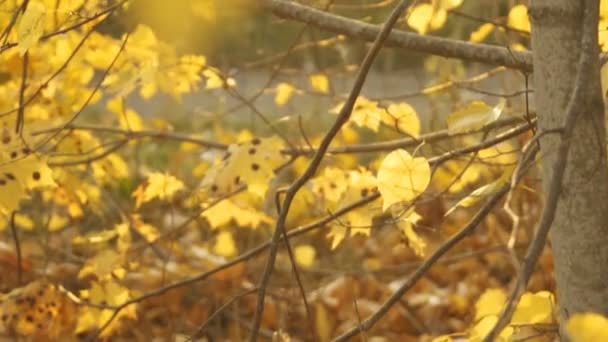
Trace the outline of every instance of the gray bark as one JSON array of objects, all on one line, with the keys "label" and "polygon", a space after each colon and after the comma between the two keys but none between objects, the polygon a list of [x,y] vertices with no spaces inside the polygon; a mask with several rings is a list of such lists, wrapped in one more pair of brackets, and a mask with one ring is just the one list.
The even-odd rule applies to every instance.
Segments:
[{"label": "gray bark", "polygon": [[[604,110],[600,85],[599,58],[595,58],[593,72],[584,102],[580,107],[568,158],[568,163],[563,180],[563,186],[550,236],[554,257],[558,299],[561,319],[565,320],[574,313],[590,311],[608,315],[608,172],[606,158],[606,141],[604,121]],[[532,41],[535,99],[539,119],[538,123],[540,131],[558,128],[564,123],[565,108],[573,88],[580,54],[583,2],[566,0],[531,0],[529,10],[532,23]],[[541,149],[544,185],[546,190],[552,175],[556,149],[560,138],[554,134],[545,136],[541,141]],[[598,56],[599,51],[595,51],[594,56]]]}]

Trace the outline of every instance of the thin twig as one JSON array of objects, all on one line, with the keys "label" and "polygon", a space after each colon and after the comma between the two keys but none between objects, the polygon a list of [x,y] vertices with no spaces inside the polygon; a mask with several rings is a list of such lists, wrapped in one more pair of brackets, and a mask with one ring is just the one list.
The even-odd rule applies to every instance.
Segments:
[{"label": "thin twig", "polygon": [[221,306],[208,317],[199,327],[196,332],[191,335],[186,341],[192,341],[198,338],[202,337],[203,334],[208,325],[217,317],[227,309],[235,302],[240,299],[249,295],[256,292],[258,288],[254,288],[249,290],[232,297],[229,301],[225,303]]},{"label": "thin twig", "polygon": [[[419,145],[422,140],[427,144],[440,141],[462,137],[499,128],[510,126],[523,120],[517,117],[508,117],[510,118],[501,119],[487,125],[479,129],[469,131],[455,134],[451,134],[446,130],[441,130],[424,134],[416,138],[412,137],[379,142],[365,143],[331,147],[326,150],[331,154],[347,154],[364,153],[385,152],[400,148],[406,148]],[[37,130],[30,134],[37,135],[53,133],[66,129],[79,130],[83,130],[102,133],[119,134],[131,140],[148,138],[163,140],[163,139],[193,143],[205,148],[221,150],[226,150],[228,145],[209,140],[198,138],[188,134],[172,132],[147,130],[130,131],[122,128],[97,125],[77,124],[70,124],[66,126],[62,125],[54,127]],[[286,148],[280,151],[284,154],[295,157],[305,155],[312,155],[319,149],[316,147],[309,146],[295,149]]]},{"label": "thin twig", "polygon": [[17,261],[17,287],[21,286],[22,282],[22,272],[23,274],[22,265],[22,258],[21,247],[17,229],[15,219],[17,213],[16,211],[12,211],[10,218],[11,233],[12,232],[15,245],[15,249]]},{"label": "thin twig", "polygon": [[22,68],[21,83],[19,93],[19,108],[15,128],[15,133],[20,136],[21,136],[23,128],[25,117],[24,98],[25,90],[27,86],[27,75],[29,60],[29,52],[26,51],[22,58]]}]

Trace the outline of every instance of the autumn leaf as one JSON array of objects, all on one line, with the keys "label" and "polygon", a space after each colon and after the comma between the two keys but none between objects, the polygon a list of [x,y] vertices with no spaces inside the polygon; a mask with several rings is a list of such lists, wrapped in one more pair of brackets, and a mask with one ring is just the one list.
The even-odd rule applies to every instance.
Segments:
[{"label": "autumn leaf", "polygon": [[427,250],[428,245],[424,238],[415,231],[414,226],[422,217],[414,211],[413,207],[405,213],[398,219],[397,224],[406,238],[408,245],[414,252],[417,256],[422,257],[426,256]]},{"label": "autumn leaf", "polygon": [[17,29],[19,51],[22,56],[33,46],[38,42],[43,33],[47,11],[46,6],[42,3],[38,1],[29,1],[25,11],[19,22]]},{"label": "autumn leaf", "polygon": [[496,288],[491,288],[486,290],[478,299],[475,304],[475,321],[479,320],[489,316],[495,316],[500,314],[505,304],[507,299],[506,295],[502,289]]},{"label": "autumn leaf", "polygon": [[[135,319],[137,315],[135,309],[135,305],[130,305],[120,310],[114,317],[114,310],[108,309],[102,309],[91,306],[84,306],[84,308],[80,313],[75,330],[76,334],[97,328],[106,325],[112,317],[113,320],[100,335],[102,337],[107,337],[114,333],[121,324],[123,319]],[[121,305],[130,299],[131,295],[128,289],[113,280],[107,280],[105,281],[96,281],[92,283],[90,288],[80,291],[80,297],[94,304],[101,305],[101,304],[113,306]]]},{"label": "autumn leaf", "polygon": [[[498,316],[492,315],[494,316],[486,316],[477,322],[475,324],[469,331],[469,342],[482,342],[489,332],[493,329],[496,324],[498,320]],[[509,326],[502,330],[499,335],[497,341],[507,341],[512,334],[513,336],[514,328]]]},{"label": "autumn leaf", "polygon": [[109,110],[115,114],[117,118],[120,127],[125,130],[134,131],[142,130],[144,126],[143,120],[135,110],[126,107],[124,98],[119,96],[109,101],[106,106],[108,110]]},{"label": "autumn leaf", "polygon": [[[385,109],[379,107],[377,102],[369,100],[363,96],[359,96],[354,104],[350,118],[350,120],[360,127],[365,127],[375,132],[378,131]],[[339,114],[345,103],[343,102],[329,110],[331,114]]]},{"label": "autumn leaf", "polygon": [[463,108],[450,114],[447,119],[448,133],[454,134],[468,131],[478,129],[498,119],[501,114],[506,102],[502,97],[498,104],[494,107],[490,107],[482,101],[473,101]]},{"label": "autumn leaf", "polygon": [[247,185],[247,190],[255,194],[260,197],[264,197],[270,180],[274,177],[274,170],[282,164],[286,159],[281,153],[283,143],[278,137],[270,137],[268,138],[255,138],[245,143],[233,144],[229,146],[228,150],[222,159],[208,170],[204,178],[201,183],[201,187],[208,190],[214,195],[219,195],[228,193],[244,185]]},{"label": "autumn leaf", "polygon": [[477,203],[481,200],[485,198],[498,190],[505,184],[509,181],[511,175],[514,170],[513,166],[506,168],[500,178],[495,181],[488,184],[482,186],[476,189],[468,195],[462,199],[449,209],[446,211],[445,216],[449,215],[451,213],[455,210],[460,207],[469,207]]},{"label": "autumn leaf", "polygon": [[203,71],[203,75],[207,78],[206,89],[212,89],[225,88],[223,87],[230,88],[236,86],[236,82],[233,78],[229,77],[224,78],[218,70],[214,68],[209,67]]},{"label": "autumn leaf", "polygon": [[218,255],[226,257],[230,257],[236,255],[237,251],[236,245],[231,232],[227,231],[222,231],[217,235],[215,244],[213,248],[213,252]]},{"label": "autumn leaf", "polygon": [[531,27],[528,15],[528,10],[526,6],[522,4],[519,4],[512,7],[509,12],[507,20],[507,24],[511,27],[515,29],[527,32],[530,32]]},{"label": "autumn leaf", "polygon": [[61,337],[56,335],[59,330],[55,326],[60,314],[67,315],[70,313],[65,306],[64,296],[59,290],[56,285],[43,280],[38,280],[21,287],[16,288],[0,297],[0,316],[4,317],[0,323],[0,333],[7,334],[13,334],[19,336],[29,336],[44,331],[50,332],[50,336]]},{"label": "autumn leaf", "polygon": [[481,25],[475,30],[475,31],[471,33],[469,40],[470,42],[477,43],[484,41],[489,34],[495,29],[495,25],[491,23],[485,23]]},{"label": "autumn leaf", "polygon": [[327,94],[329,91],[329,79],[326,74],[321,73],[317,73],[309,76],[309,79],[312,89],[320,93]]},{"label": "autumn leaf", "polygon": [[408,134],[414,137],[418,137],[420,132],[421,124],[415,109],[407,103],[403,102],[389,105],[386,111],[382,113],[382,121],[389,127],[393,128],[399,132]]},{"label": "autumn leaf", "polygon": [[232,222],[236,222],[237,226],[244,227],[258,228],[262,223],[270,224],[274,221],[270,217],[251,205],[250,201],[244,200],[239,200],[238,196],[230,199],[225,199],[211,206],[206,203],[201,203],[200,205],[204,210],[201,216],[207,220],[212,228],[216,229],[227,225]]},{"label": "autumn leaf", "polygon": [[420,34],[426,34],[429,28],[430,23],[433,18],[434,13],[433,6],[427,3],[422,3],[417,5],[416,5],[409,15],[407,21],[408,25]]},{"label": "autumn leaf", "polygon": [[0,152],[0,209],[7,215],[19,208],[20,201],[29,197],[28,190],[38,189],[53,188],[57,186],[53,176],[53,171],[49,168],[45,158],[42,158],[33,153],[31,153],[27,147],[22,147]]},{"label": "autumn leaf", "polygon": [[315,260],[316,252],[315,248],[310,245],[299,245],[294,248],[294,257],[296,262],[301,266],[305,268],[309,268],[313,266]]},{"label": "autumn leaf", "polygon": [[142,204],[150,201],[153,199],[157,198],[161,200],[170,200],[176,193],[184,188],[183,182],[168,173],[154,172],[149,174],[145,182],[138,187],[133,193],[132,195],[135,199],[136,203],[136,208],[139,208]]},{"label": "autumn leaf", "polygon": [[419,157],[414,158],[406,150],[400,149],[390,153],[385,157],[380,166],[377,177],[378,183],[378,187],[383,199],[383,211],[385,211],[392,205],[398,203],[411,201],[425,191],[430,181],[431,172],[429,163],[425,158]]},{"label": "autumn leaf", "polygon": [[525,293],[521,296],[511,320],[511,324],[527,324],[548,323],[552,323],[555,308],[555,300],[553,294],[547,291],[542,291],[535,293]]},{"label": "autumn leaf", "polygon": [[407,16],[407,21],[408,25],[420,34],[425,34],[430,31],[434,31],[443,27],[446,23],[448,11],[458,7],[462,4],[463,0],[441,0],[432,4],[424,3],[417,4]]},{"label": "autumn leaf", "polygon": [[566,330],[571,341],[574,342],[603,341],[608,340],[608,319],[601,315],[594,313],[578,313],[571,316],[566,324]]},{"label": "autumn leaf", "polygon": [[320,194],[326,200],[332,203],[337,203],[348,188],[348,174],[343,169],[332,167],[328,167],[324,169],[322,176],[312,178],[313,191]]},{"label": "autumn leaf", "polygon": [[101,251],[92,258],[88,259],[86,264],[82,267],[78,275],[79,278],[83,278],[89,275],[95,275],[99,279],[105,279],[109,276],[111,276],[114,271],[122,266],[123,256],[113,250],[108,249]]},{"label": "autumn leaf", "polygon": [[336,249],[339,244],[345,239],[348,233],[348,227],[346,227],[342,225],[333,225],[327,235],[331,242],[330,245],[330,249],[332,250]]},{"label": "autumn leaf", "polygon": [[291,97],[295,90],[295,89],[292,85],[283,82],[283,83],[278,84],[276,88],[276,94],[274,100],[275,104],[280,107],[286,105],[284,104],[288,103]]}]

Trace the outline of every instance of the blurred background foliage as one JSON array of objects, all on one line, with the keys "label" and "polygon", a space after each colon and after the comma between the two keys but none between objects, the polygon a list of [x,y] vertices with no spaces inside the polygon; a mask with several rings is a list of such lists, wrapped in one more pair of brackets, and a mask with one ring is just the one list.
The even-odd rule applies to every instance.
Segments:
[{"label": "blurred background foliage", "polygon": [[[257,60],[272,55],[284,53],[294,43],[294,38],[305,24],[279,19],[259,8],[253,0],[212,0],[193,3],[189,0],[134,0],[124,12],[119,12],[103,26],[102,31],[118,35],[131,30],[140,23],[150,26],[160,38],[175,45],[182,53],[200,53],[206,55],[213,64],[223,67],[248,66]],[[461,6],[451,10],[447,23],[432,35],[467,40],[472,32],[483,23],[505,19],[510,8],[517,2],[512,0],[487,1],[464,1]],[[285,66],[301,66],[316,63],[325,68],[360,62],[366,50],[366,43],[348,39],[336,44],[329,44],[327,49],[317,48],[288,56]],[[300,3],[331,11],[332,13],[379,25],[395,4],[396,0],[305,0]],[[374,67],[388,70],[421,66],[424,55],[408,50],[385,48]],[[300,43],[313,42],[334,37],[336,35],[310,27],[305,33]],[[509,33],[503,32],[487,39],[488,43],[505,43],[509,41]],[[412,31],[402,19],[397,29]]]}]

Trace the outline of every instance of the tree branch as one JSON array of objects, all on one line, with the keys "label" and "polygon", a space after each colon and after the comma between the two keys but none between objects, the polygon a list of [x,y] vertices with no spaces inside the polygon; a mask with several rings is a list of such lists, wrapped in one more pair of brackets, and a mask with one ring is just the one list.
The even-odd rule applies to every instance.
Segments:
[{"label": "tree branch", "polygon": [[[530,52],[514,51],[503,47],[484,44],[475,44],[451,39],[429,36],[424,36],[409,32],[393,30],[384,43],[384,47],[398,47],[441,56],[496,65],[502,65],[510,68],[528,71],[532,71],[532,56]],[[261,8],[269,10],[275,15],[282,18],[303,22],[319,28],[370,42],[377,37],[381,30],[380,26],[365,23],[319,10],[314,8],[283,0],[261,0],[259,4]]]}]

